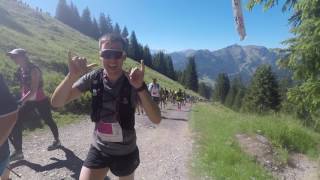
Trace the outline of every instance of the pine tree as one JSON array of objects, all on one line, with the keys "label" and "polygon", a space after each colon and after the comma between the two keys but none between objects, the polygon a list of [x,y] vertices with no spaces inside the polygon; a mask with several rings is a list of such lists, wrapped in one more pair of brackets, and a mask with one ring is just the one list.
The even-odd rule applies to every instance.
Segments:
[{"label": "pine tree", "polygon": [[211,90],[212,91],[210,87],[203,82],[201,82],[200,84],[199,82],[199,87],[198,92],[199,94],[207,99],[210,99],[211,94]]},{"label": "pine tree", "polygon": [[140,60],[139,57],[140,51],[138,42],[134,31],[132,31],[129,42],[128,51],[128,57],[129,57],[137,61]]},{"label": "pine tree", "polygon": [[153,58],[153,65],[152,65],[156,71],[160,72],[160,73],[165,75],[167,71],[166,66],[167,68],[165,60],[165,53],[163,51],[159,51]]},{"label": "pine tree", "polygon": [[152,55],[151,55],[149,47],[147,46],[148,45],[144,46],[143,52],[143,56],[144,64],[147,66],[152,68]]},{"label": "pine tree", "polygon": [[227,74],[223,73],[220,73],[217,78],[216,81],[216,83],[214,87],[213,96],[213,100],[216,101],[217,101],[223,104],[225,103],[225,100],[230,88],[230,82],[228,77]]},{"label": "pine tree", "polygon": [[67,10],[65,9],[67,9],[67,5],[66,0],[59,0],[59,1],[56,8],[56,13],[55,17],[62,22],[65,22],[65,17],[67,16],[66,14]]},{"label": "pine tree", "polygon": [[106,17],[104,13],[101,13],[99,19],[99,26],[100,36],[105,35],[103,34],[107,34],[108,29],[107,28],[108,24],[107,26],[107,21]]},{"label": "pine tree", "polygon": [[100,32],[99,29],[98,24],[95,18],[93,18],[92,29],[92,35],[91,35],[94,39],[98,40],[100,36]]},{"label": "pine tree", "polygon": [[232,108],[233,104],[234,104],[235,98],[238,93],[238,92],[240,89],[241,78],[239,77],[234,78],[231,82],[231,86],[229,90],[225,101],[225,105],[228,107]]},{"label": "pine tree", "polygon": [[196,66],[195,61],[195,57],[189,57],[188,59],[188,63],[186,69],[185,75],[186,81],[186,87],[196,92],[198,91],[198,78]]},{"label": "pine tree", "polygon": [[123,38],[127,38],[129,34],[127,29],[125,25],[124,27],[121,34]]},{"label": "pine tree", "polygon": [[110,33],[114,32],[113,31],[112,21],[109,15],[106,17],[104,13],[101,13],[99,18],[99,22],[100,36]]},{"label": "pine tree", "polygon": [[70,7],[67,5],[66,0],[59,0],[56,10],[56,18],[60,21],[69,26],[74,27],[72,26],[73,20],[72,22],[73,18],[73,13]]},{"label": "pine tree", "polygon": [[90,11],[88,7],[86,7],[83,11],[81,18],[81,25],[80,32],[81,32],[86,35],[91,37],[92,33],[92,23]]},{"label": "pine tree", "polygon": [[80,16],[77,8],[71,1],[70,10],[70,26],[74,28],[75,29],[79,30],[80,26]]},{"label": "pine tree", "polygon": [[275,110],[275,111],[279,110],[279,106],[281,102],[278,84],[274,74],[273,73],[270,65],[263,65],[259,67],[258,67],[254,75],[251,83],[249,87],[248,92],[245,97],[244,99],[243,110],[249,112],[263,113],[271,110]]},{"label": "pine tree", "polygon": [[184,69],[183,71],[179,71],[179,70],[175,72],[177,81],[184,86],[185,86]]},{"label": "pine tree", "polygon": [[176,77],[174,68],[171,56],[167,55],[165,57],[167,66],[166,70],[167,68],[167,73],[166,75],[170,78],[174,80],[176,80]]},{"label": "pine tree", "polygon": [[58,3],[56,10],[56,18],[65,24],[73,28],[78,29],[79,27],[80,19],[79,14],[77,10],[77,9],[72,2],[70,6],[67,4],[65,0],[60,0]]},{"label": "pine tree", "polygon": [[136,57],[136,58],[139,62],[142,58],[143,60],[143,47],[139,42],[138,45],[138,49]]},{"label": "pine tree", "polygon": [[116,23],[114,27],[114,28],[113,32],[120,35],[121,34],[121,30],[120,27],[118,23]]},{"label": "pine tree", "polygon": [[186,74],[186,70],[183,70],[181,74],[181,82],[184,87],[187,87],[187,83]]},{"label": "pine tree", "polygon": [[240,87],[235,97],[232,107],[233,110],[239,111],[241,109],[243,102],[244,96],[245,98],[246,91],[245,87],[242,85],[240,85]]},{"label": "pine tree", "polygon": [[112,33],[113,31],[113,27],[111,17],[108,15],[106,19],[107,21],[107,33]]}]

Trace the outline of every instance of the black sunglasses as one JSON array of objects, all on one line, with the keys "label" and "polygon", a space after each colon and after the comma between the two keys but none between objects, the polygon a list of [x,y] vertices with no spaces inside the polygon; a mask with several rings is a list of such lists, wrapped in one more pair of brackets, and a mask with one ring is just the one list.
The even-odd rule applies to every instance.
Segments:
[{"label": "black sunglasses", "polygon": [[120,59],[123,55],[123,51],[121,50],[107,49],[103,49],[105,50],[100,51],[100,57],[102,57],[104,59]]}]

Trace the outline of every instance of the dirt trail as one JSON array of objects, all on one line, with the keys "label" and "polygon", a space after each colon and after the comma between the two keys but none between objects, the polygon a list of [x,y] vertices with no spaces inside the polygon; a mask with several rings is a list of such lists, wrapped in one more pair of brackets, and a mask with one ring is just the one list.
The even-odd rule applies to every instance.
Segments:
[{"label": "dirt trail", "polygon": [[[176,106],[171,105],[162,111],[163,120],[160,125],[155,126],[149,121],[145,115],[136,116],[136,127],[141,164],[136,171],[136,179],[143,180],[185,180],[189,178],[188,170],[188,166],[191,155],[192,145],[191,134],[188,125],[188,116],[190,109],[188,105],[180,111],[176,111]],[[88,120],[84,120],[80,122],[63,127],[59,129],[62,143],[64,147],[60,149],[52,151],[47,151],[47,146],[52,142],[52,135],[50,131],[38,131],[24,138],[23,147],[25,160],[12,163],[13,170],[22,175],[21,179],[11,174],[12,179],[38,180],[63,179],[78,179],[83,160],[86,156],[92,136],[93,124]],[[108,173],[108,175],[112,180],[116,178],[112,174]]]}]

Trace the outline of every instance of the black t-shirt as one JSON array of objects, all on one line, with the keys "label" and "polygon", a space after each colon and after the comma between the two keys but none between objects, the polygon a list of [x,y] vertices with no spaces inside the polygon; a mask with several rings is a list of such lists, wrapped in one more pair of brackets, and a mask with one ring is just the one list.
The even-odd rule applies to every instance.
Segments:
[{"label": "black t-shirt", "polygon": [[[8,88],[4,81],[4,80],[1,74],[0,75],[0,115],[2,115],[7,114],[16,110],[17,110],[17,104],[14,98],[10,93]],[[7,141],[1,146],[0,147],[0,161],[7,157],[8,151],[9,146]]]}]

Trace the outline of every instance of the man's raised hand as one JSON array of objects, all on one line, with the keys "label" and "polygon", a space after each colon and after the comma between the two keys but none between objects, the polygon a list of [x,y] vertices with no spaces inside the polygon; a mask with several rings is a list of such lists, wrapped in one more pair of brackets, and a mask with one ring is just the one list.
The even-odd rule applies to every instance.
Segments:
[{"label": "man's raised hand", "polygon": [[145,61],[141,60],[140,68],[136,67],[132,69],[127,73],[126,74],[128,78],[130,83],[134,88],[138,88],[142,86],[143,85],[144,77],[144,73],[145,69],[144,62]]},{"label": "man's raised hand", "polygon": [[88,72],[94,67],[98,65],[94,63],[87,65],[87,59],[83,57],[76,56],[72,56],[72,54],[70,50],[68,53],[68,61],[69,75],[75,78],[78,78]]}]

